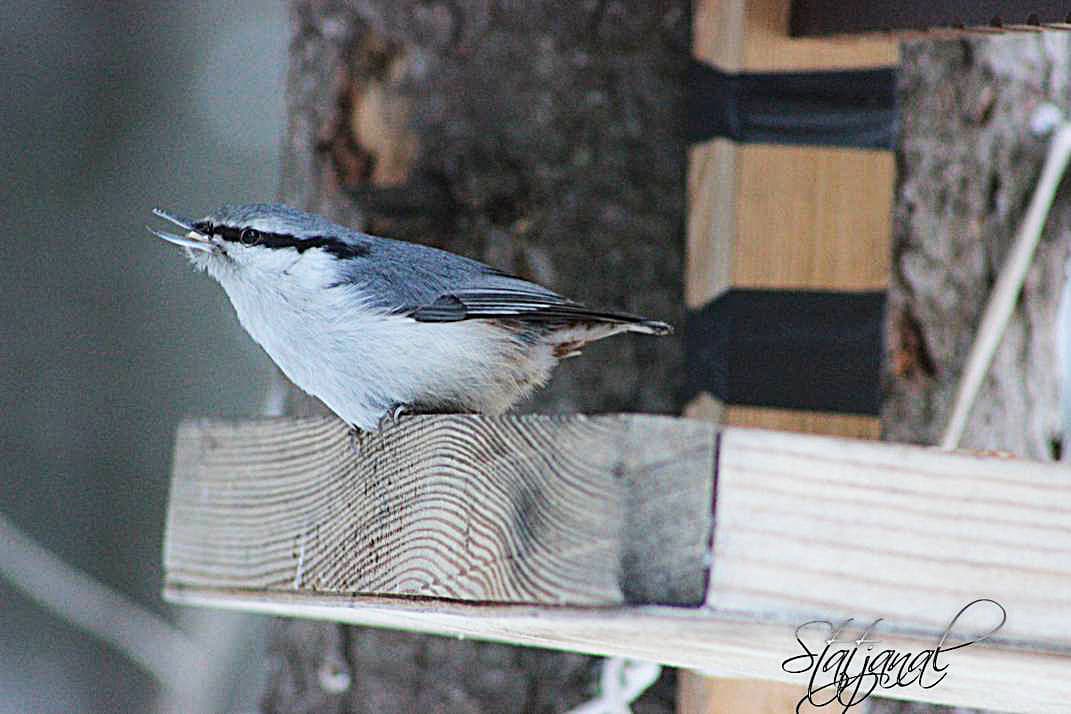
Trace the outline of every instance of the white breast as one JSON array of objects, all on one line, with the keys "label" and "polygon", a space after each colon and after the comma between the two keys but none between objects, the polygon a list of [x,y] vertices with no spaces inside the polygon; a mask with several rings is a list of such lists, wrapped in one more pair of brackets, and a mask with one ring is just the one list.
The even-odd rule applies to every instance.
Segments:
[{"label": "white breast", "polygon": [[509,332],[489,322],[423,323],[363,306],[356,286],[327,287],[321,278],[329,273],[302,259],[284,280],[266,281],[235,273],[217,276],[230,297],[242,325],[295,384],[321,400],[348,423],[364,430],[374,430],[384,414],[400,404],[498,413],[547,379],[556,362],[549,347],[540,345],[535,349],[512,338]]}]

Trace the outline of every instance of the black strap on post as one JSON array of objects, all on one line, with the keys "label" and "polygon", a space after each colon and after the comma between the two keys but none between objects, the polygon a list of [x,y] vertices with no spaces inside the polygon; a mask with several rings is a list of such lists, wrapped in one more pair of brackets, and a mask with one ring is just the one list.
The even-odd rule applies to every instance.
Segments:
[{"label": "black strap on post", "polygon": [[687,317],[685,341],[688,362],[687,399],[707,390],[728,404],[872,415],[879,415],[883,320],[885,292],[833,292],[743,289],[731,289]]},{"label": "black strap on post", "polygon": [[835,146],[875,149],[895,149],[899,129],[896,90],[896,70],[892,68],[835,71],[732,74],[693,60],[689,70],[689,141],[700,142],[718,136],[744,143]]}]

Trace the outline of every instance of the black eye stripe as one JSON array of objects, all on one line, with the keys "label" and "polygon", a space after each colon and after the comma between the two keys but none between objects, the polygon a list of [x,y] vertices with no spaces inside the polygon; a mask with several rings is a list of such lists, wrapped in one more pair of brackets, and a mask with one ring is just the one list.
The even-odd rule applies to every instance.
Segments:
[{"label": "black eye stripe", "polygon": [[311,248],[320,248],[336,257],[345,259],[366,256],[370,252],[367,246],[347,243],[335,238],[316,236],[304,238],[296,238],[290,235],[257,231],[247,228],[242,229],[226,226],[213,225],[207,222],[201,222],[193,225],[194,230],[203,234],[216,236],[226,241],[275,249],[293,248],[300,254]]}]

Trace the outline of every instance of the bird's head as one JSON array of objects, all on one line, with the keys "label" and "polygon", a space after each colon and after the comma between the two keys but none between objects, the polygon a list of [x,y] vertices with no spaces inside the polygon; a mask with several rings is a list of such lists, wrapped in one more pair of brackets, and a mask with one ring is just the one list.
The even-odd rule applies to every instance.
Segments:
[{"label": "bird's head", "polygon": [[357,232],[332,223],[323,218],[278,204],[226,205],[199,220],[188,219],[160,209],[153,209],[154,214],[182,229],[182,235],[148,228],[153,235],[184,248],[191,262],[220,280],[228,274],[257,272],[270,276],[287,270],[303,257],[315,255],[336,259],[351,259],[367,254],[366,237]]}]

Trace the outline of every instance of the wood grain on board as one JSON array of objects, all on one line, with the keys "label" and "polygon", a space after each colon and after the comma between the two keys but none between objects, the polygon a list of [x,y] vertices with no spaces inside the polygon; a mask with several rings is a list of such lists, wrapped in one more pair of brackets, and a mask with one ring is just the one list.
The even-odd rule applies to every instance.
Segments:
[{"label": "wood grain on board", "polygon": [[[718,440],[718,512],[707,606],[661,607],[622,604],[626,595],[609,572],[612,563],[665,580],[673,551],[705,552],[709,521],[686,515],[696,502],[709,512],[709,491],[674,486],[712,473],[712,426],[695,420],[632,416],[587,418],[445,416],[408,419],[386,433],[359,439],[360,456],[352,453],[346,428],[334,419],[278,419],[242,423],[201,421],[184,427],[178,451],[165,551],[165,595],[170,601],[390,627],[646,659],[719,674],[714,701],[743,710],[772,697],[771,681],[795,706],[807,677],[780,670],[784,659],[800,653],[793,632],[805,620],[885,619],[875,632],[883,647],[915,652],[933,647],[958,610],[977,597],[992,597],[1010,617],[991,641],[948,653],[949,675],[939,687],[883,690],[881,695],[1006,711],[1057,712],[1071,694],[1071,641],[1071,483],[1060,465],[877,442],[727,427]],[[521,553],[507,565],[488,557],[472,572],[463,572],[457,561],[523,541],[516,520],[526,509],[542,543],[563,543],[595,534],[591,550]],[[659,484],[641,499],[660,505],[599,506],[617,490],[597,469],[629,482],[642,472]],[[969,636],[992,628],[996,610],[990,605],[965,614],[953,632]],[[493,477],[452,492],[470,466]],[[406,456],[406,447],[436,442],[438,457]],[[540,472],[564,479],[550,505]],[[477,523],[466,540],[456,529],[454,510]],[[602,461],[607,450],[621,452],[619,476]],[[527,491],[510,487],[511,471],[526,472]],[[548,591],[568,603],[583,596],[588,602],[547,605]],[[734,701],[732,681],[748,684]],[[669,521],[674,532],[660,536],[660,523]],[[700,688],[687,701],[703,701]]]},{"label": "wood grain on board", "polygon": [[716,441],[713,425],[695,420],[641,415],[489,417],[455,415],[409,418],[381,434],[361,435],[354,453],[347,427],[334,418],[279,418],[244,422],[188,421],[179,438],[165,549],[168,586],[265,592],[334,592],[507,603],[602,605],[644,601],[624,579],[663,584],[664,595],[708,588],[701,568],[710,538],[710,486],[715,448],[718,455],[717,516],[713,538],[713,567],[705,601],[708,609],[791,623],[807,617],[883,617],[906,631],[939,632],[958,608],[976,597],[992,597],[1014,614],[1000,631],[1001,640],[1035,649],[1071,650],[1071,507],[1071,484],[1062,465],[895,444],[726,426]]},{"label": "wood grain on board", "polygon": [[714,461],[714,426],[641,414],[604,417],[412,417],[380,433],[353,438],[345,425],[333,418],[186,422],[179,433],[165,549],[168,582],[190,587],[226,587],[265,591],[372,593],[476,601],[603,605],[627,603],[701,604],[705,593]]}]

